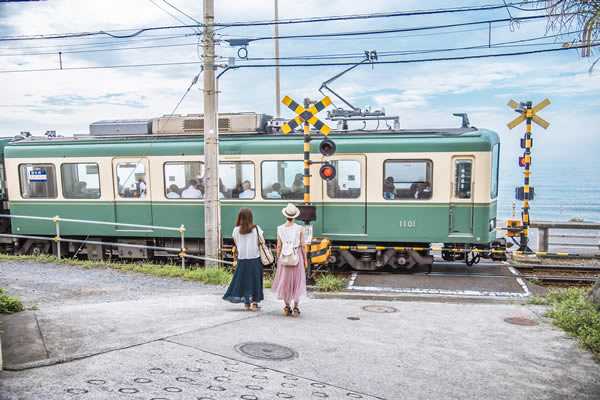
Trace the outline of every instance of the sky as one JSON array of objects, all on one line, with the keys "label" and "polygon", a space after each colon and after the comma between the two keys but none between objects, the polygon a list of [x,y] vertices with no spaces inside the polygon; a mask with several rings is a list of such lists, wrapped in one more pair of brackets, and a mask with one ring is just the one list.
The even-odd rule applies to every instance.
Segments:
[{"label": "sky", "polygon": [[[596,153],[600,147],[600,65],[590,74],[590,66],[597,57],[581,58],[578,49],[511,57],[399,64],[360,66],[334,82],[330,87],[360,108],[384,109],[388,116],[399,116],[402,129],[458,127],[461,121],[452,113],[467,112],[473,126],[497,131],[502,141],[502,159],[515,164],[525,124],[511,131],[505,125],[518,115],[506,105],[509,100],[540,102],[547,97],[553,102],[539,114],[551,124],[547,131],[534,124],[534,159],[550,162],[557,160],[586,161],[593,171],[600,166]],[[200,69],[199,38],[194,28],[146,32],[130,39],[113,39],[105,35],[75,39],[0,41],[0,86],[2,90],[0,136],[12,136],[24,130],[38,136],[51,129],[64,136],[89,132],[89,123],[109,119],[150,118],[171,113]],[[303,59],[282,60],[282,63],[323,62],[359,62],[365,49],[383,55],[387,52],[470,47],[522,40],[541,37],[525,46],[388,56],[380,56],[379,60],[402,60],[497,53],[554,48],[577,39],[578,35],[542,38],[557,32],[548,31],[546,19],[519,21],[518,17],[544,14],[504,8],[492,11],[284,25],[280,26],[280,35],[382,30],[514,18],[513,22],[488,24],[378,35],[280,40],[280,57],[353,54],[355,58],[309,60]],[[108,31],[175,25],[193,21],[161,0],[49,0],[0,4],[0,37],[75,32]],[[361,14],[470,6],[481,4],[501,4],[501,0],[468,1],[312,0],[299,2],[279,0],[279,19]],[[241,68],[227,71],[219,80],[219,112],[247,111],[275,115],[275,73],[273,68]],[[274,40],[252,41],[247,48],[249,60],[238,59],[238,48],[228,46],[227,39],[273,36],[273,26],[220,28],[217,32],[219,63],[226,64],[229,57],[236,57],[235,65],[270,63],[259,59],[274,57]],[[281,97],[288,95],[300,102],[306,97],[317,100],[323,96],[317,91],[322,83],[347,67],[341,66],[281,68]],[[273,0],[215,0],[215,22],[235,22],[273,19]],[[198,62],[191,65],[27,72],[5,72],[59,67],[59,50],[64,68],[178,62]],[[184,98],[176,114],[203,113],[202,78]],[[171,4],[197,20],[202,20],[202,2],[198,0],[171,0]],[[283,107],[282,116],[288,118],[294,114]],[[131,49],[159,45],[168,47]],[[598,174],[591,173],[591,179],[598,180]]]}]

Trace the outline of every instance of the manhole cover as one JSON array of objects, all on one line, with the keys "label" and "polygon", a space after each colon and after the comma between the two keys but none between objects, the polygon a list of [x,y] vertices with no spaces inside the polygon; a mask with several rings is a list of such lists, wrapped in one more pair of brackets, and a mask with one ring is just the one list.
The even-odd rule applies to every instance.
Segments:
[{"label": "manhole cover", "polygon": [[251,358],[258,359],[281,360],[285,360],[294,358],[298,356],[297,352],[290,348],[270,343],[249,342],[236,345],[235,350]]},{"label": "manhole cover", "polygon": [[539,323],[535,321],[530,319],[519,317],[509,317],[504,319],[505,322],[512,324],[526,326],[534,326],[538,324]]},{"label": "manhole cover", "polygon": [[370,312],[383,313],[392,313],[398,311],[394,308],[389,306],[369,305],[371,306],[365,306],[364,305],[363,310]]}]

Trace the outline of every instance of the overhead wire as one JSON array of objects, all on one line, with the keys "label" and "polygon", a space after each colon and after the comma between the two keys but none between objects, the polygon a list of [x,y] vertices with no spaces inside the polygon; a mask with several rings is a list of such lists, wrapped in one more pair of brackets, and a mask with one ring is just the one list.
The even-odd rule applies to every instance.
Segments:
[{"label": "overhead wire", "polygon": [[[516,56],[555,52],[577,49],[583,46],[578,44],[565,47],[505,53],[501,53],[478,55],[471,55],[452,57],[426,58],[422,59],[394,60],[379,60],[370,62],[375,65],[396,64],[405,64],[429,62],[450,61]],[[0,70],[0,74],[5,73],[43,72],[54,71],[106,69],[117,68],[155,67],[160,66],[198,65],[201,61],[183,61],[179,62],[157,63],[119,65],[95,66],[78,67],[46,68],[19,70]],[[323,62],[321,63],[295,63],[279,64],[279,67],[316,67],[339,66],[345,66],[354,65],[354,62]],[[248,64],[244,65],[237,65],[229,67],[231,69],[254,68],[269,68],[277,66],[276,64]],[[600,43],[590,44],[590,48],[600,46]]]},{"label": "overhead wire", "polygon": [[[413,16],[418,15],[424,15],[478,11],[487,11],[507,7],[504,3],[500,5],[495,5],[471,7],[462,7],[451,9],[439,9],[382,13],[321,17],[304,18],[274,21],[275,20],[249,22],[227,23],[215,23],[210,26],[217,27],[244,27],[276,24],[282,25],[347,20],[380,18]],[[150,27],[135,29],[123,29],[108,31],[85,32],[71,33],[11,36],[0,37],[0,41],[11,41],[34,40],[74,38],[82,38],[103,35],[121,39],[134,37],[146,32],[171,29],[198,28],[203,28],[205,24],[197,24],[195,25],[186,24],[178,26],[166,26]],[[536,11],[545,10],[547,8],[527,9],[523,11]],[[520,2],[514,4],[530,4],[527,2]],[[132,32],[127,34],[117,34],[120,32]],[[511,8],[512,4],[507,5]]]}]

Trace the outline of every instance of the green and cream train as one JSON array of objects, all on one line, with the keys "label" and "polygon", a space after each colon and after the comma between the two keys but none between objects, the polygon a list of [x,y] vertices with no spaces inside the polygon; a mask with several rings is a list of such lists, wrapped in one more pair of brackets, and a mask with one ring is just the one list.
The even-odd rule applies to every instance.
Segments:
[{"label": "green and cream train", "polygon": [[[429,264],[434,260],[428,251],[399,250],[392,247],[428,247],[433,243],[442,243],[449,247],[488,249],[505,249],[504,239],[496,239],[496,215],[498,186],[499,136],[490,130],[463,127],[455,129],[427,130],[332,131],[329,136],[336,144],[336,152],[327,158],[319,152],[319,137],[311,142],[311,159],[316,162],[327,161],[337,169],[336,177],[328,182],[319,178],[320,163],[311,165],[311,201],[316,207],[316,220],[312,222],[312,237],[329,239],[333,249],[325,262],[338,267],[349,266],[354,269],[411,268],[414,264]],[[186,249],[190,254],[203,255],[204,219],[204,168],[202,115],[168,119],[160,118],[149,121],[103,121],[91,126],[91,134],[71,137],[18,137],[0,142],[3,149],[3,212],[23,216],[54,217],[156,226],[186,227]],[[276,238],[276,227],[284,221],[280,210],[289,202],[303,203],[303,134],[283,135],[264,127],[265,116],[240,114],[248,124],[237,121],[237,113],[220,117],[219,158],[220,213],[223,247],[232,246],[231,234],[239,208],[248,207],[272,244]],[[180,248],[179,232],[114,225],[93,225],[61,222],[60,237],[114,243],[110,245],[62,243],[61,252],[86,255],[89,259],[157,257],[168,253],[122,246],[116,244],[140,244]],[[56,225],[51,221],[15,218],[3,222],[2,229],[15,235],[54,237]],[[51,252],[50,242],[36,239],[1,237],[4,249],[27,253]],[[465,254],[443,253],[445,259],[458,259]],[[483,251],[482,256],[502,258],[503,254]]]}]

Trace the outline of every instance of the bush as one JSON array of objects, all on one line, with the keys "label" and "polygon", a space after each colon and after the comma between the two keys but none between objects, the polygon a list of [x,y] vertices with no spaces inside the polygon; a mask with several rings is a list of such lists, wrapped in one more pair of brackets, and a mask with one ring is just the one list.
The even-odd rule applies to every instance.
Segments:
[{"label": "bush", "polygon": [[339,278],[331,274],[324,274],[326,275],[321,275],[316,278],[316,284],[321,291],[330,292],[339,291],[344,289],[345,283],[344,279]]},{"label": "bush", "polygon": [[276,272],[276,268],[274,268],[270,275],[267,277],[263,279],[263,288],[272,288],[273,283],[275,274]]},{"label": "bush", "polygon": [[546,316],[552,318],[555,324],[573,336],[579,338],[584,346],[595,353],[600,355],[600,307],[591,303],[585,302],[586,289],[567,288],[567,289],[550,292],[547,297],[548,303],[552,308],[546,312]]},{"label": "bush", "polygon": [[18,312],[23,310],[23,305],[20,300],[15,299],[11,298],[7,295],[5,290],[0,288],[0,314],[10,314]]}]

